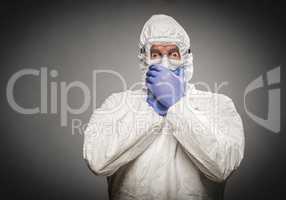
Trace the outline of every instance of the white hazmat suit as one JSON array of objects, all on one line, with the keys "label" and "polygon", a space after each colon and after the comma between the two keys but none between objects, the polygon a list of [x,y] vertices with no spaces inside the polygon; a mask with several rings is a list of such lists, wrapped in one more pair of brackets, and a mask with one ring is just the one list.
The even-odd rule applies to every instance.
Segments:
[{"label": "white hazmat suit", "polygon": [[[186,95],[169,109],[167,115],[163,117],[159,115],[150,107],[146,101],[147,96],[145,87],[139,90],[133,91],[128,90],[123,92],[113,94],[105,100],[101,107],[94,110],[84,136],[83,156],[91,170],[97,175],[107,176],[110,199],[115,200],[183,200],[212,199],[222,199],[225,180],[239,165],[244,155],[244,134],[242,121],[231,99],[225,95],[197,90],[193,84],[187,83]],[[149,50],[152,43],[164,42],[174,43],[179,47],[186,73],[186,81],[190,81],[193,69],[192,56],[189,50],[190,46],[189,37],[181,26],[171,17],[164,15],[154,15],[145,24],[142,31],[139,44],[141,51],[139,56],[144,78],[150,58]]]}]

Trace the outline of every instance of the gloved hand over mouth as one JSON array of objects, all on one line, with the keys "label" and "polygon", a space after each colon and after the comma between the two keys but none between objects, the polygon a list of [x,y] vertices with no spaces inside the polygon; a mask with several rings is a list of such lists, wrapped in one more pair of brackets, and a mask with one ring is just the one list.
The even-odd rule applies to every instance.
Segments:
[{"label": "gloved hand over mouth", "polygon": [[156,65],[151,65],[148,70],[146,74],[146,84],[148,91],[148,95],[147,102],[158,114],[162,116],[166,115],[169,108],[182,98],[185,94],[184,70],[182,67],[179,67],[175,70],[171,70],[158,64]]}]

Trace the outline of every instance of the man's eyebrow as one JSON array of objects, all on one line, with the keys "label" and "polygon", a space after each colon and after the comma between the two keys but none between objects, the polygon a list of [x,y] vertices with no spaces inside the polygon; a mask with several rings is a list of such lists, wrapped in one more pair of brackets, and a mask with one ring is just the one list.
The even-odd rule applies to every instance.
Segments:
[{"label": "man's eyebrow", "polygon": [[151,49],[151,53],[161,53],[160,50],[156,49]]},{"label": "man's eyebrow", "polygon": [[175,52],[179,52],[179,49],[176,47],[171,49],[167,52],[171,53]]}]

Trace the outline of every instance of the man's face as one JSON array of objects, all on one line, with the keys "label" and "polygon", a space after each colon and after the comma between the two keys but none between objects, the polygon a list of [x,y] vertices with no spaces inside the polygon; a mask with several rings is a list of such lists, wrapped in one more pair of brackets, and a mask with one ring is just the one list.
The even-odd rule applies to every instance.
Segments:
[{"label": "man's face", "polygon": [[170,59],[176,60],[180,60],[181,58],[178,47],[174,44],[163,44],[165,45],[159,44],[153,44],[150,51],[151,60],[155,59],[159,59],[163,57],[165,55]]}]

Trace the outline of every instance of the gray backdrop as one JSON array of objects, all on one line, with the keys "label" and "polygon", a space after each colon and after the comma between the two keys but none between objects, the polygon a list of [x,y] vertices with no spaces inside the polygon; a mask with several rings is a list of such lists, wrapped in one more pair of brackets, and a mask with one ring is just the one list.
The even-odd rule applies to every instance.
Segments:
[{"label": "gray backdrop", "polygon": [[[225,194],[225,199],[280,199],[285,196],[283,184],[285,176],[286,159],[284,155],[285,149],[285,131],[284,121],[285,112],[282,112],[282,125],[280,134],[276,134],[261,127],[248,117],[243,107],[243,93],[246,86],[258,76],[280,65],[283,74],[283,65],[285,38],[283,27],[282,3],[278,1],[273,2],[225,1],[195,3],[191,1],[96,1],[85,2],[65,1],[59,3],[32,1],[9,1],[0,3],[1,25],[1,119],[1,194],[8,199],[30,198],[45,199],[107,199],[107,187],[105,178],[94,176],[88,169],[82,158],[82,149],[83,137],[78,134],[72,136],[71,120],[75,118],[87,122],[92,111],[91,107],[81,115],[69,115],[68,127],[60,127],[60,114],[46,114],[24,115],[17,113],[8,105],[5,92],[8,80],[16,72],[24,68],[38,69],[45,67],[58,70],[59,75],[55,78],[48,77],[49,82],[64,82],[81,81],[92,89],[92,70],[97,69],[111,69],[117,71],[126,79],[129,87],[141,78],[137,59],[139,34],[144,23],[152,14],[161,13],[170,15],[179,21],[190,35],[194,57],[194,73],[193,82],[206,81],[213,90],[215,82],[220,83],[226,80],[229,84],[220,91],[231,97],[243,119],[246,138],[246,154],[240,168],[228,181]],[[40,86],[38,77],[28,76],[16,82],[15,97],[20,105],[32,107],[40,104]],[[103,75],[98,78],[96,101],[98,106],[111,93],[122,89],[120,82],[112,77]],[[253,92],[246,101],[251,111],[259,116],[266,118],[267,110],[267,88]],[[83,100],[81,90],[73,89],[69,96],[69,104],[73,107],[79,107]],[[281,74],[282,88],[285,75]],[[58,91],[58,102],[60,102],[60,91]]]}]

